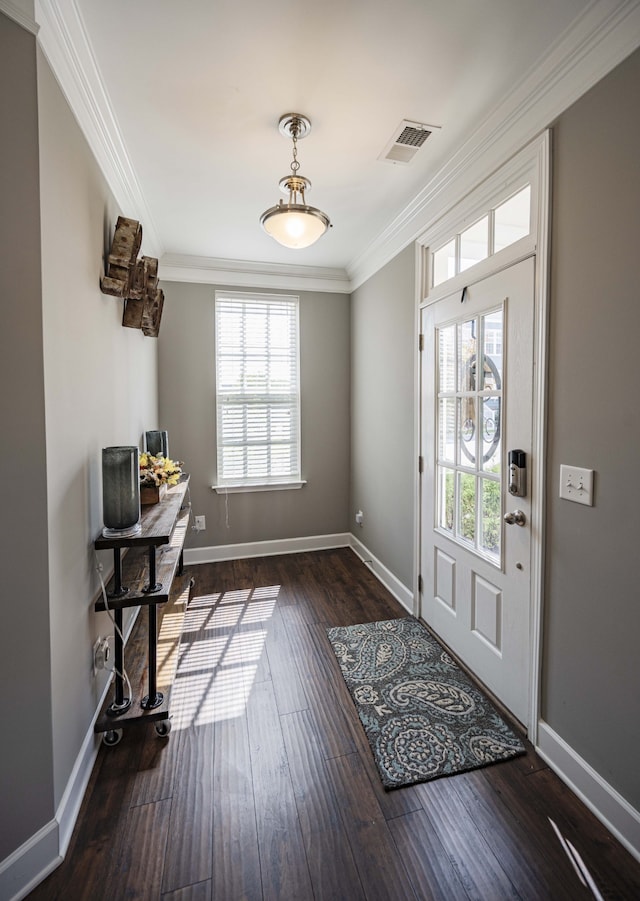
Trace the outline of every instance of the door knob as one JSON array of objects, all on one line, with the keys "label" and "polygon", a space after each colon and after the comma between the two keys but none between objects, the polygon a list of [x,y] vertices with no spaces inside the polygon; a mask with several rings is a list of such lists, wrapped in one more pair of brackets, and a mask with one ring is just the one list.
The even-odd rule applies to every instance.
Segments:
[{"label": "door knob", "polygon": [[524,526],[526,522],[526,517],[524,513],[519,510],[514,510],[516,511],[506,513],[504,516],[504,522],[509,525],[515,524],[519,526]]}]

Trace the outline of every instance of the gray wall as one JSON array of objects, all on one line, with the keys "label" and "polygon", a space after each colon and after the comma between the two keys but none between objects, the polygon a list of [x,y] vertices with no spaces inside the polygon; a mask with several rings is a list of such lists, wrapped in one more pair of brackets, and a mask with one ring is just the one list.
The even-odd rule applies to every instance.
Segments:
[{"label": "gray wall", "polygon": [[[636,564],[640,531],[640,483],[636,474],[640,460],[639,369],[640,347],[640,300],[638,267],[640,232],[640,54],[639,50],[561,116],[554,129],[554,181],[550,345],[547,554],[545,610],[543,718],[636,808],[640,810],[640,771],[637,760],[640,737],[640,589]],[[558,499],[559,464],[564,463],[595,469],[595,507],[589,508]]]},{"label": "gray wall", "polygon": [[0,652],[3,728],[0,774],[0,862],[53,816],[53,781],[49,639],[47,516],[47,490],[40,256],[37,96],[35,38],[0,13],[0,195],[3,199],[0,220],[0,293],[2,312],[0,335],[0,423],[2,438],[2,486],[3,512],[0,530],[0,553],[2,562]]},{"label": "gray wall", "polygon": [[[98,586],[92,545],[102,526],[101,481],[101,448],[112,445],[139,445],[143,431],[157,418],[157,340],[144,337],[141,331],[121,327],[123,301],[101,293],[99,284],[119,209],[43,55],[38,56],[38,89],[42,239],[42,283],[48,494],[50,627],[55,796],[56,805],[60,802],[100,697],[107,673],[92,677],[92,646],[98,634],[109,635],[114,631],[105,613],[97,617],[91,604]],[[103,558],[106,573],[112,568],[112,555],[106,552]]]},{"label": "gray wall", "polygon": [[[355,291],[352,297],[351,386],[352,422],[351,495],[349,515],[350,531],[410,590],[413,584],[413,547],[415,472],[417,466],[414,444],[414,360],[416,325],[415,274],[414,248],[410,246]],[[355,512],[361,509],[364,515],[363,527],[355,525]]]},{"label": "gray wall", "polygon": [[212,492],[216,471],[214,312],[215,286],[163,282],[166,299],[159,340],[160,427],[169,431],[170,454],[184,462],[191,475],[190,490],[194,514],[205,514],[208,530],[187,537],[190,548],[340,533],[348,530],[349,464],[349,297],[341,294],[284,291],[300,296],[300,328],[302,476],[308,483],[299,490],[240,493],[223,495]]},{"label": "gray wall", "polygon": [[[119,210],[33,36],[0,13],[0,192],[3,214],[0,218],[0,289],[2,300],[0,418],[3,442],[2,606],[3,627],[0,631],[0,675],[4,722],[0,774],[0,863],[58,817],[68,825],[74,813],[62,805],[87,735],[93,743],[92,719],[108,673],[91,676],[92,645],[97,635],[112,633],[106,614],[94,614],[92,604],[98,586],[92,544],[102,525],[101,488],[101,447],[113,444],[138,444],[144,429],[157,419],[157,342],[121,326],[122,301],[103,296],[98,288],[105,254]],[[22,876],[16,868],[10,878]]]}]

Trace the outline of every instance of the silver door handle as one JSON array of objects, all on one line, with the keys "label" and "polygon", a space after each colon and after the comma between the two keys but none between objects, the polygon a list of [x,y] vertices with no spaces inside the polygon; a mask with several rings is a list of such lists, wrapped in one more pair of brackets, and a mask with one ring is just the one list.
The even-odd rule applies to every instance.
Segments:
[{"label": "silver door handle", "polygon": [[519,526],[524,526],[526,522],[526,517],[524,513],[519,510],[515,510],[515,511],[504,514],[504,522],[509,525],[515,524]]}]

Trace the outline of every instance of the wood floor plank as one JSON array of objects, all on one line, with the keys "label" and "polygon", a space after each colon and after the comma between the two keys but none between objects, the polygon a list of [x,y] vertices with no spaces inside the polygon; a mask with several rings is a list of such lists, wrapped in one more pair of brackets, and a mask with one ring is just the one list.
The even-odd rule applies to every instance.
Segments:
[{"label": "wood floor plank", "polygon": [[286,629],[280,610],[276,609],[268,626],[265,647],[269,662],[270,673],[278,711],[281,715],[300,711],[306,709],[309,705],[298,671],[293,662],[289,634]]},{"label": "wood floor plank", "polygon": [[113,860],[117,858],[122,840],[143,740],[140,730],[133,729],[126,735],[129,740],[111,748],[101,747],[73,835],[64,865],[57,869],[28,896],[33,901],[55,901],[72,898],[82,901],[98,901],[109,896],[107,889],[113,865]]},{"label": "wood floor plank", "polygon": [[268,622],[242,622],[236,632],[237,639],[236,643],[242,654],[245,662],[245,673],[250,673],[251,681],[255,682],[272,681],[270,661],[267,651],[266,644],[272,620]]},{"label": "wood floor plank", "polygon": [[213,808],[213,864],[212,887],[214,899],[232,898],[241,901],[262,901],[262,889],[253,782],[246,715],[217,719],[214,729],[214,758],[215,762]]},{"label": "wood floor plank", "polygon": [[176,752],[180,760],[171,807],[171,840],[166,848],[162,889],[164,893],[206,880],[211,876],[213,861],[212,862],[214,731],[213,723],[191,726],[172,735],[170,740],[177,743]]},{"label": "wood floor plank", "polygon": [[[365,898],[333,789],[326,770],[324,759],[310,712],[306,710],[281,717],[281,721],[295,798],[303,836],[314,896],[331,901],[348,898],[352,901]],[[328,860],[332,861],[332,866],[325,865]]]},{"label": "wood floor plank", "polygon": [[162,895],[162,901],[213,901],[211,881],[207,881],[193,885],[168,893]]},{"label": "wood floor plank", "polygon": [[177,749],[177,742],[171,741],[169,737],[159,737],[151,726],[145,724],[140,757],[132,788],[131,806],[139,806],[172,797],[174,785],[175,773],[178,760]]},{"label": "wood floor plank", "polygon": [[464,889],[453,864],[434,831],[427,815],[422,808],[389,821],[389,828],[395,840],[397,847],[403,849],[403,858],[417,898],[432,901],[469,901],[470,897]]},{"label": "wood floor plank", "polygon": [[273,689],[269,681],[254,685],[247,707],[247,716],[255,800],[258,844],[260,855],[263,896],[266,901],[304,901],[313,897],[304,846]]},{"label": "wood floor plank", "polygon": [[457,795],[472,820],[516,888],[519,896],[524,901],[537,901],[541,898],[553,897],[555,901],[590,901],[590,893],[578,881],[572,866],[559,847],[552,843],[548,823],[541,824],[542,828],[539,833],[534,827],[534,823],[528,816],[526,825],[519,821],[510,806],[501,799],[497,802],[495,793],[486,779],[483,771],[479,770],[453,779],[450,787]]},{"label": "wood floor plank", "polygon": [[160,896],[165,852],[167,847],[171,806],[171,800],[165,800],[132,808],[126,821],[120,853],[107,884],[109,893],[105,897],[146,901]]},{"label": "wood floor plank", "polygon": [[326,665],[318,661],[311,636],[307,625],[299,626],[287,626],[294,661],[323,747],[325,757],[337,757],[352,753],[357,750],[349,718],[349,712],[340,704],[335,692],[336,684],[329,679]]},{"label": "wood floor plank", "polygon": [[386,901],[397,898],[406,901],[419,897],[414,892],[407,870],[372,789],[367,775],[357,753],[326,761],[326,765],[339,805],[349,843],[367,899]]},{"label": "wood floor plank", "polygon": [[544,768],[526,776],[516,768],[493,767],[483,771],[483,776],[525,826],[530,836],[531,846],[538,845],[540,855],[548,859],[564,853],[548,819],[553,819],[564,837],[572,843],[583,859],[602,895],[608,899],[640,898],[640,868],[627,851],[605,830],[597,819],[561,781],[553,771]]},{"label": "wood floor plank", "polygon": [[[442,845],[460,882],[470,898],[500,900],[518,897],[514,884],[491,848],[486,837],[470,819],[468,811],[451,785],[452,781],[466,778],[466,773],[449,778],[439,779],[416,786],[423,797],[422,807],[430,822],[430,826]],[[462,824],[470,824],[472,828],[464,828]]]}]

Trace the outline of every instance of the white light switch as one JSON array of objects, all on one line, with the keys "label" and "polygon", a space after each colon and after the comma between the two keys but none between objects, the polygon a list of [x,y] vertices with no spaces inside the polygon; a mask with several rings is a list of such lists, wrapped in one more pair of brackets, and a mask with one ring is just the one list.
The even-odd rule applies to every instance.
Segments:
[{"label": "white light switch", "polygon": [[559,497],[578,503],[586,505],[593,506],[593,470],[561,464],[560,469],[560,484]]}]

